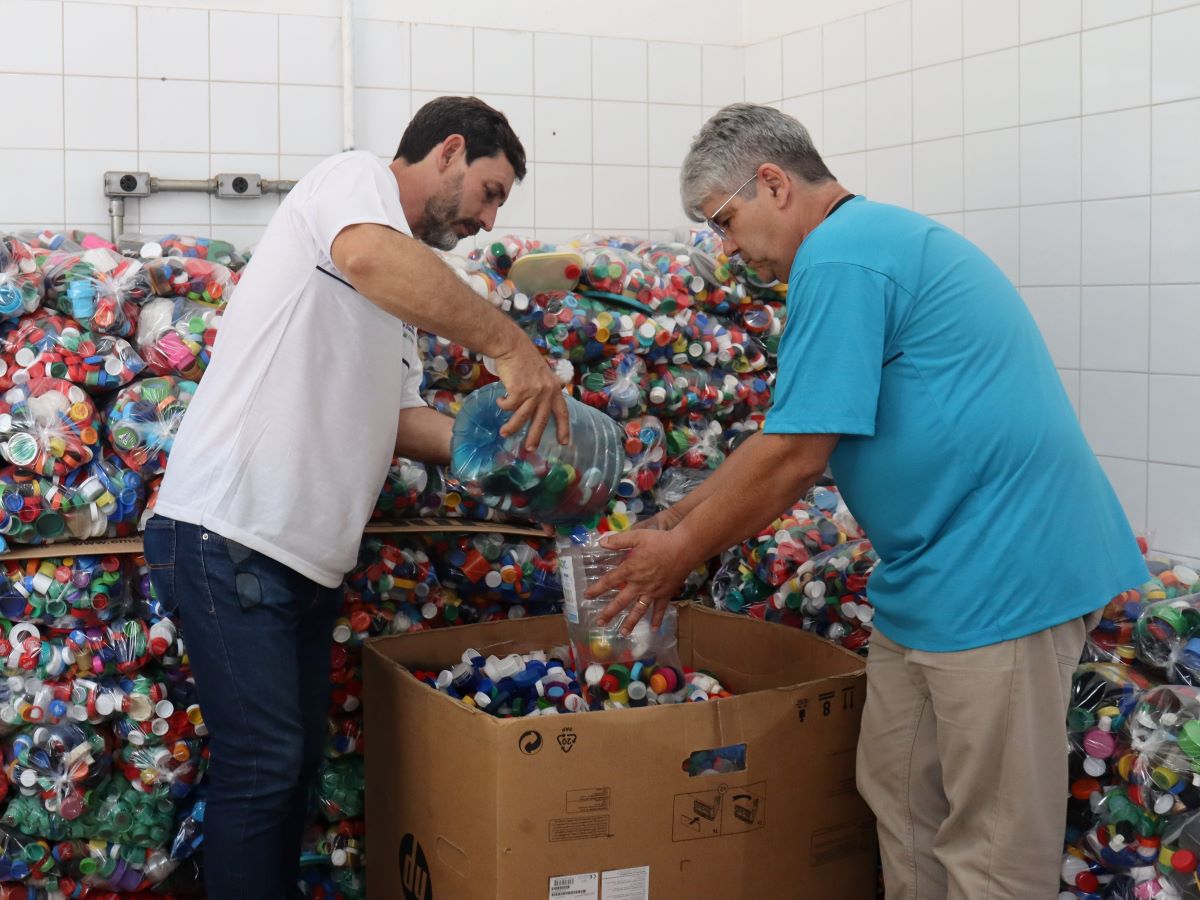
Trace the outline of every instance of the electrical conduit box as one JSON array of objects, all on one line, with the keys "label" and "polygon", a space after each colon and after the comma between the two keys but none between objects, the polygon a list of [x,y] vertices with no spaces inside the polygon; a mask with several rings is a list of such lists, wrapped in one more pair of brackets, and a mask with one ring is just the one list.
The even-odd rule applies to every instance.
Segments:
[{"label": "electrical conduit box", "polygon": [[437,670],[459,661],[467,648],[501,656],[565,645],[565,621],[558,615],[376,638],[364,647],[367,809],[372,856],[367,871],[369,896],[411,900],[651,900],[770,898],[774,900],[864,900],[875,896],[876,854],[873,818],[854,788],[855,750],[865,692],[865,660],[806,632],[686,604],[678,612],[679,651],[685,666],[712,671],[736,696],[708,702],[499,720],[420,683],[410,671]]}]

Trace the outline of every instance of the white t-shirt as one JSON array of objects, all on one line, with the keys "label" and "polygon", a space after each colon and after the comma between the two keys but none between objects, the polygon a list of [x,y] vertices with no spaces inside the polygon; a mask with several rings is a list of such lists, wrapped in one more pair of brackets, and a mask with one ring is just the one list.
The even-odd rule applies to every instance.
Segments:
[{"label": "white t-shirt", "polygon": [[382,487],[394,450],[399,411],[423,405],[420,395],[422,371],[415,329],[354,291],[334,265],[329,255],[334,238],[348,225],[373,222],[409,234],[394,175],[377,157],[365,152],[348,152],[326,159],[298,182],[273,216],[225,312],[212,359],[177,433],[156,507],[161,515],[204,527],[262,553],[327,587],[337,586],[355,563],[361,535]]}]

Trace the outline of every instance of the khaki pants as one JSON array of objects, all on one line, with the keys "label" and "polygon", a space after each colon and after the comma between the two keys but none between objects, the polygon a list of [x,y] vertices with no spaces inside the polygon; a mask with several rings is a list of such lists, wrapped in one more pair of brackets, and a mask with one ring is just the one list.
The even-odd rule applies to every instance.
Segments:
[{"label": "khaki pants", "polygon": [[868,686],[857,758],[858,789],[876,815],[887,900],[1052,900],[1057,896],[1068,791],[1066,716],[1072,674],[1080,658],[1088,625],[1082,617],[1026,637],[966,651],[939,653],[905,649],[877,631],[872,636],[867,668]]}]

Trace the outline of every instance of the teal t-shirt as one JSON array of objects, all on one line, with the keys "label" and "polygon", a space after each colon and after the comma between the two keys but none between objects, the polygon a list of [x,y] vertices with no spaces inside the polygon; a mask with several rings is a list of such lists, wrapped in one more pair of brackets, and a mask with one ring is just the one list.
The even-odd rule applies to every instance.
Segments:
[{"label": "teal t-shirt", "polygon": [[1011,283],[985,254],[959,234],[914,212],[857,197],[844,204],[803,240],[789,278],[787,323],[779,348],[775,401],[764,428],[767,433],[841,433],[831,464],[835,481],[881,558],[868,584],[877,628],[903,646],[932,651],[964,650],[1034,633],[1101,608],[1113,595],[1146,581],[1149,575],[1119,501],[1084,436],[1034,319]]}]

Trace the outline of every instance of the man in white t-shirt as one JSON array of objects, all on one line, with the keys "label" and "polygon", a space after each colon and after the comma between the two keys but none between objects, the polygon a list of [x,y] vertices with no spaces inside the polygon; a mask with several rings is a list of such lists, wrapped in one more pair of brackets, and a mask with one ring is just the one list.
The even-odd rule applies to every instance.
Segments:
[{"label": "man in white t-shirt", "polygon": [[210,899],[297,897],[298,862],[309,791],[326,742],[330,640],[343,574],[354,566],[359,542],[394,454],[447,464],[452,421],[423,404],[416,328],[423,328],[493,358],[508,395],[500,406],[513,411],[507,434],[529,421],[532,447],[553,415],[560,441],[568,440],[566,409],[558,380],[517,325],[469,289],[423,242],[444,250],[493,223],[498,209],[526,171],[524,149],[503,115],[475,98],[442,97],[427,104],[413,116],[390,166],[366,152],[347,152],[325,160],[298,182],[272,218],[224,318],[215,354],[176,437],[170,463],[144,541],[157,598],[181,619],[210,741],[209,791],[204,825],[206,884]]}]

